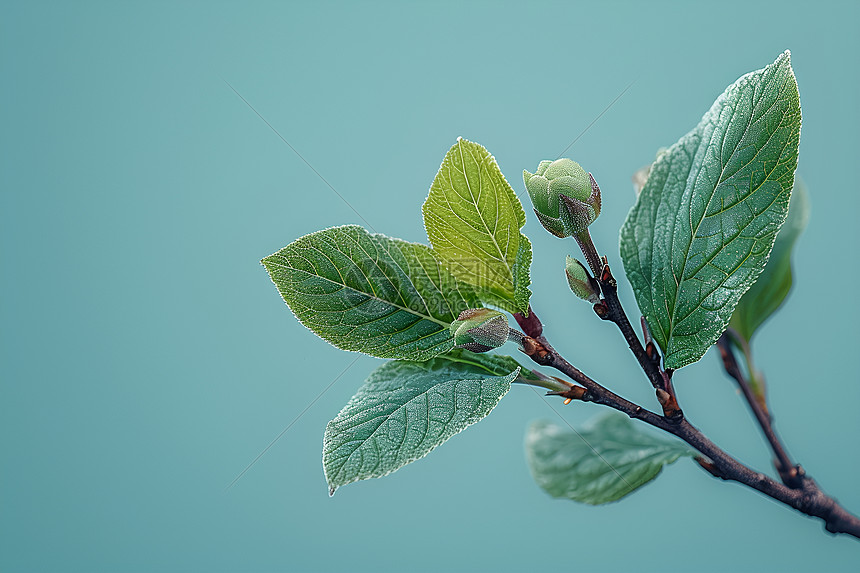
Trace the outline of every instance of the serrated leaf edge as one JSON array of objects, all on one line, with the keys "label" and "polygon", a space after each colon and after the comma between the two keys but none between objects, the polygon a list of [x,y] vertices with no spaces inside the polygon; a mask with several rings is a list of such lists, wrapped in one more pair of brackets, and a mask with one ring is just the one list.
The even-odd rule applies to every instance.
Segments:
[{"label": "serrated leaf edge", "polygon": [[[329,426],[345,411],[349,404],[346,404],[335,418],[327,423],[323,444],[323,469],[325,478],[329,488],[329,494],[333,495],[341,487],[355,482],[384,477],[418,460],[425,458],[434,450],[471,426],[483,420],[486,416],[473,421],[465,425],[457,432],[442,442],[434,445],[422,455],[411,457],[400,466],[372,478],[355,477],[345,482],[333,485],[325,465],[325,457],[326,447],[329,442],[328,437]],[[508,388],[495,401],[490,409],[491,412],[510,390],[510,386],[520,373],[521,367],[517,367],[514,371],[505,376],[491,376],[498,381],[507,382]],[[447,380],[439,384],[448,384],[456,382],[479,381],[469,378]],[[427,393],[423,392],[398,407],[398,410]],[[378,428],[371,435],[375,434]]]}]

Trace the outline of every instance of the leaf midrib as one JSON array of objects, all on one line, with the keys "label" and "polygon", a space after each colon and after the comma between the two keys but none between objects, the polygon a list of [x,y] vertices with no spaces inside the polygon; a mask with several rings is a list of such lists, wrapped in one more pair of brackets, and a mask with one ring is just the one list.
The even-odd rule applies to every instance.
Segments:
[{"label": "leaf midrib", "polygon": [[[369,294],[345,284],[339,283],[327,277],[273,261],[270,258],[270,263],[283,269],[295,271],[307,274],[308,276],[318,278],[340,287],[365,296],[392,306],[403,312],[429,320],[441,326],[448,328],[450,323],[441,321],[430,315],[426,315],[385,299],[379,297],[374,294]],[[410,285],[415,286],[410,280]],[[400,295],[399,289],[395,288]]]},{"label": "leaf midrib", "polygon": [[[487,222],[474,196],[470,180],[466,171],[466,166],[462,140],[458,140],[458,151],[460,155],[462,170],[471,199],[471,203],[474,207],[485,229],[486,233],[490,236],[499,255],[499,261],[504,263],[512,277],[512,269],[493,232],[491,232]],[[469,152],[470,157],[475,161],[477,172],[479,188],[480,188],[483,176],[481,167],[482,163],[476,159],[473,154]],[[454,187],[452,178],[452,190],[456,193]],[[499,222],[497,217],[496,226]],[[499,193],[495,193],[497,198]]]},{"label": "leaf midrib", "polygon": [[[396,408],[389,413],[376,416],[383,419],[364,440],[354,440],[360,443],[346,456],[344,461],[337,469],[334,477],[340,476],[344,468],[353,456],[362,446],[375,437],[380,428],[397,413],[403,410],[414,401],[420,398],[425,398],[428,423],[426,427],[425,434],[413,449],[418,448],[425,440],[429,431],[429,400],[425,397],[434,389],[441,386],[452,385],[454,389],[462,382],[478,382],[479,388],[479,394],[476,399],[476,404],[481,405],[483,401],[484,390],[483,386],[485,382],[499,382],[507,376],[493,376],[484,380],[464,378],[456,378],[432,384],[404,402],[396,404]],[[447,422],[443,424],[443,436],[458,410],[455,392],[452,396],[452,413]],[[403,438],[400,445],[395,449],[398,455],[395,459],[399,462],[400,453],[407,436],[409,415],[405,419]],[[424,456],[415,457],[409,456],[404,463],[393,470],[383,473],[380,477],[387,475],[409,463]],[[362,479],[355,477],[344,483],[340,483],[338,487]],[[431,451],[442,444],[436,444],[427,451]],[[373,422],[377,418],[372,418],[361,423]],[[373,469],[379,466],[381,456],[378,460]]]},{"label": "leaf midrib", "polygon": [[[684,263],[680,275],[680,281],[676,276],[676,294],[673,301],[670,317],[669,328],[667,340],[667,353],[668,351],[668,345],[672,339],[672,335],[677,325],[676,318],[681,283],[686,282],[685,276],[687,264],[689,261],[689,251],[695,239],[702,222],[707,218],[707,213],[713,199],[716,190],[723,182],[723,178],[729,163],[728,161],[722,162],[723,145],[720,145],[720,160],[722,164],[719,177],[717,179],[717,183],[711,193],[694,230],[691,234],[690,243],[685,250]],[[769,135],[767,140],[757,149],[753,157],[746,163],[737,169],[735,173],[739,172],[752,164],[778,131],[781,129],[785,121],[786,114],[782,114],[779,123]],[[777,95],[774,100],[760,116],[759,119],[763,118],[782,98],[787,79],[779,87]],[[779,165],[778,160],[767,174],[760,185],[751,191],[739,203],[754,195],[766,182],[770,181],[770,176]],[[738,140],[740,142],[744,140],[753,122],[756,104],[754,104],[750,112],[750,118],[741,136]],[[691,316],[716,289],[712,289],[683,319],[677,322],[682,322]],[[726,247],[728,243],[724,243],[721,247],[705,264],[712,262]],[[693,190],[698,183],[700,175],[702,172],[702,166],[700,166],[696,174],[696,179],[693,185]],[[705,147],[706,153],[713,140],[713,132]],[[755,219],[753,216],[744,226],[744,229],[750,225]],[[732,158],[737,150],[737,146],[733,149],[729,159]],[[728,129],[724,129],[722,135],[724,139],[728,131]],[[781,192],[768,207],[769,209],[781,194]],[[745,258],[735,270],[741,267],[747,259]],[[672,245],[674,245],[674,224],[673,227],[673,238]],[[739,235],[737,235],[728,242],[734,241]],[[688,205],[692,208],[692,200]],[[733,115],[737,109],[733,108]],[[702,142],[697,147],[697,152]],[[757,82],[756,88],[760,86]],[[760,102],[763,92],[759,99]],[[695,158],[696,153],[692,154]]]},{"label": "leaf midrib", "polygon": [[[507,264],[507,258],[496,239],[494,231],[490,231],[489,227],[480,209],[477,201],[474,196],[469,178],[466,172],[466,165],[463,150],[462,140],[458,140],[458,150],[460,154],[463,173],[470,196],[472,202],[487,233],[491,238],[500,256],[500,260],[510,269],[510,265]],[[479,192],[482,186],[483,173],[481,168],[482,162],[476,158],[470,151],[469,156],[475,161],[478,179]],[[500,220],[498,216],[494,225],[497,229]],[[497,197],[499,193],[494,193]]]}]

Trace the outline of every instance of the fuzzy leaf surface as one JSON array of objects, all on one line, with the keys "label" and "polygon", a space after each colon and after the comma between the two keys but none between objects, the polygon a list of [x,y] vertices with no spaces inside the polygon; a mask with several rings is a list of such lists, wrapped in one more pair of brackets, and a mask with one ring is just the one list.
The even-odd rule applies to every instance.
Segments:
[{"label": "fuzzy leaf surface", "polygon": [[511,357],[487,357],[456,349],[451,355],[440,356],[425,362],[391,361],[376,369],[338,415],[327,424],[323,447],[323,466],[331,494],[340,486],[360,480],[385,476],[410,463],[421,458],[456,434],[485,417],[509,390],[511,382],[517,378],[521,368],[511,365]]},{"label": "fuzzy leaf surface", "polygon": [[530,283],[531,243],[520,231],[525,223],[525,215],[521,203],[501,172],[493,156],[482,145],[460,138],[447,153],[431,187],[429,194],[422,208],[425,226],[431,244],[440,257],[457,278],[475,287],[481,299],[510,312],[526,312],[531,293],[528,287]]},{"label": "fuzzy leaf surface", "polygon": [[736,305],[764,269],[776,235],[786,216],[797,162],[801,115],[797,85],[787,51],[769,66],[741,77],[718,98],[697,127],[660,155],[651,168],[647,181],[621,230],[621,255],[639,307],[647,320],[653,336],[663,350],[667,367],[676,369],[699,360],[725,330]]},{"label": "fuzzy leaf surface", "polygon": [[437,259],[429,247],[370,233],[360,226],[349,225],[324,230],[304,236],[262,261],[284,300],[302,324],[336,347],[384,358],[424,360],[450,350],[454,345],[449,325],[463,310],[481,305],[472,288],[456,280]]}]

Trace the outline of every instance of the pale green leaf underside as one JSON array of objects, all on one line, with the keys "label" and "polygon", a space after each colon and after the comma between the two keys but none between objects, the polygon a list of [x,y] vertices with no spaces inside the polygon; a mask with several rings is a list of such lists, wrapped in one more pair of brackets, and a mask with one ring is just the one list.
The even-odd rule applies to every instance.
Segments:
[{"label": "pale green leaf underside", "polygon": [[424,360],[451,349],[454,345],[449,326],[462,310],[479,306],[479,302],[471,288],[456,280],[437,260],[429,247],[370,233],[361,227],[349,225],[324,230],[302,237],[262,261],[283,298],[300,321],[319,336],[339,348],[385,358]]},{"label": "pale green leaf underside", "polygon": [[537,379],[536,375],[530,370],[520,364],[517,360],[510,356],[491,353],[478,353],[456,348],[440,357],[451,363],[453,367],[458,367],[464,372],[482,372],[494,376],[506,376],[515,370],[520,368],[519,377],[530,380]]},{"label": "pale green leaf underside", "polygon": [[448,152],[435,178],[423,207],[424,222],[430,242],[436,252],[458,279],[475,286],[482,300],[512,312],[527,310],[530,291],[529,267],[531,260],[531,244],[519,231],[525,223],[525,214],[516,194],[505,179],[492,155],[482,145],[460,138]]},{"label": "pale green leaf underside", "polygon": [[579,502],[596,505],[618,500],[655,478],[661,471],[663,466],[672,463],[682,456],[691,456],[695,453],[680,442],[660,439],[642,431],[626,416],[616,413],[609,413],[600,416],[593,424],[577,433],[552,422],[536,421],[528,428],[526,436],[526,455],[531,472],[538,485],[553,497],[571,499]]},{"label": "pale green leaf underside", "polygon": [[786,222],[779,231],[766,267],[753,286],[743,295],[731,317],[730,326],[748,341],[763,322],[773,314],[782,304],[792,286],[793,279],[791,256],[795,243],[807,224],[810,210],[808,194],[806,188],[800,180],[796,177]]},{"label": "pale green leaf underside", "polygon": [[646,183],[621,230],[621,256],[639,306],[648,322],[652,335],[664,351],[666,368],[678,368],[699,360],[725,329],[736,305],[764,268],[777,232],[785,219],[797,163],[801,116],[798,90],[787,51],[767,68],[745,75],[728,88],[716,101],[697,127],[665,152],[653,164]]},{"label": "pale green leaf underside", "polygon": [[340,486],[360,480],[384,476],[426,455],[436,447],[487,415],[508,391],[520,368],[506,370],[502,361],[485,360],[464,352],[455,352],[452,357],[440,356],[426,362],[400,361],[389,362],[376,369],[339,414],[327,425],[323,445],[323,466],[331,493]]}]

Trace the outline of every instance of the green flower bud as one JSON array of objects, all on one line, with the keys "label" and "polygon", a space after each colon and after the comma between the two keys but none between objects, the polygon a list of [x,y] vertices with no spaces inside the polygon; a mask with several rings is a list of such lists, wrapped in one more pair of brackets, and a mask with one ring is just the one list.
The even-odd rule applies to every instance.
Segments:
[{"label": "green flower bud", "polygon": [[454,346],[475,352],[485,352],[501,346],[507,341],[510,330],[506,316],[502,312],[484,308],[464,310],[455,321],[451,323],[450,329],[454,337]]},{"label": "green flower bud", "polygon": [[532,201],[535,212],[543,226],[551,233],[560,238],[574,235],[585,230],[599,215],[601,206],[600,190],[592,176],[586,172],[578,163],[566,158],[553,161],[542,161],[534,174],[524,171],[523,176],[525,185]]},{"label": "green flower bud", "polygon": [[600,303],[600,293],[599,286],[594,278],[590,276],[585,267],[575,258],[568,256],[566,260],[566,266],[565,270],[570,288],[577,296],[593,304]]}]

